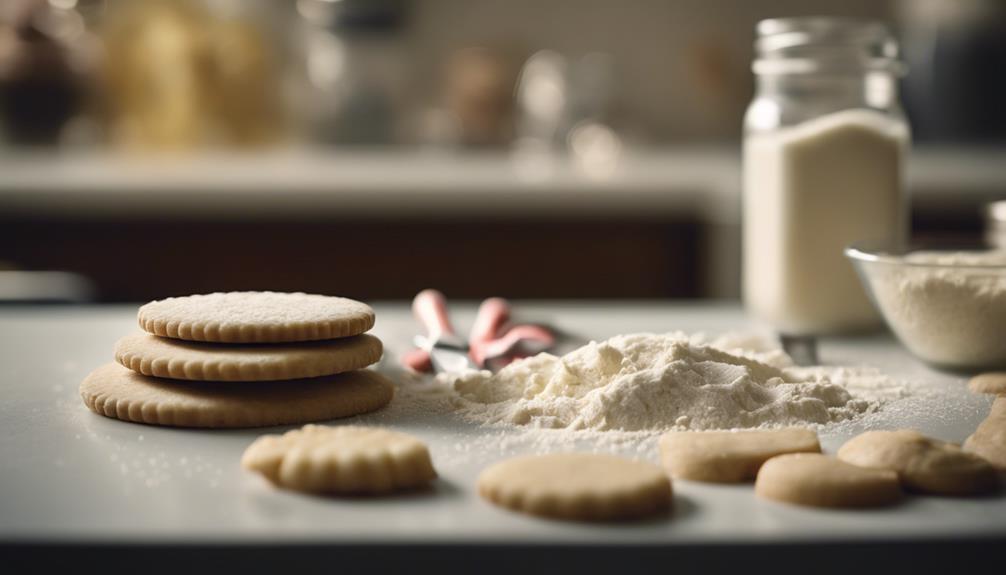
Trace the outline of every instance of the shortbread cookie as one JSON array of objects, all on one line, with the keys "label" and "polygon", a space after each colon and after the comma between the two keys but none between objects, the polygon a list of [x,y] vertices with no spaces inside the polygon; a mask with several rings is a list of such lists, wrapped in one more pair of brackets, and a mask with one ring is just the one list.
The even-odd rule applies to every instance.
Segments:
[{"label": "shortbread cookie", "polygon": [[707,482],[734,483],[754,480],[761,465],[772,457],[787,453],[806,452],[817,453],[821,451],[817,435],[813,430],[795,429],[739,431],[696,431],[670,432],[661,437],[660,448],[663,464],[673,478]]},{"label": "shortbread cookie", "polygon": [[155,335],[193,341],[232,343],[272,343],[331,339],[358,335],[367,331],[374,325],[375,317],[372,309],[364,303],[344,298],[300,293],[257,292],[229,292],[171,298],[151,302],[139,308],[138,319],[141,329]]},{"label": "shortbread cookie", "polygon": [[1001,471],[1006,471],[1006,395],[995,398],[989,416],[979,425],[974,434],[967,438],[963,446],[964,450],[981,456]]},{"label": "shortbread cookie", "polygon": [[755,493],[763,498],[801,505],[821,507],[874,507],[892,504],[900,499],[902,495],[897,473],[893,471],[859,467],[822,454],[799,453],[776,456],[764,463],[758,474],[755,485]]},{"label": "shortbread cookie", "polygon": [[998,486],[998,476],[993,466],[979,456],[963,451],[958,445],[929,438],[915,431],[901,430],[897,431],[870,431],[859,435],[845,443],[837,453],[838,458],[848,463],[862,467],[893,470],[897,473],[902,484],[907,490],[944,495],[961,495],[985,493],[995,490]]},{"label": "shortbread cookie", "polygon": [[968,384],[970,390],[975,393],[984,394],[1006,394],[1006,372],[990,372],[977,375],[971,378]]},{"label": "shortbread cookie", "polygon": [[145,375],[195,381],[264,381],[308,378],[345,372],[364,368],[380,360],[383,347],[379,338],[366,334],[332,340],[278,344],[237,345],[184,341],[142,333],[126,336],[116,344],[115,359],[122,365]]},{"label": "shortbread cookie", "polygon": [[375,494],[419,487],[427,484],[436,477],[428,449],[420,440],[409,435],[380,428],[349,426],[332,427],[309,425],[280,435],[268,435],[259,438],[247,448],[242,458],[243,467],[261,473],[274,484],[286,488],[310,493]]},{"label": "shortbread cookie", "polygon": [[317,378],[274,382],[187,382],[143,376],[114,362],[98,367],[81,382],[80,392],[85,404],[94,412],[109,417],[134,422],[168,426],[222,428],[257,427],[322,421],[365,413],[381,408],[391,400],[394,392],[394,385],[382,375],[372,371],[364,370]]},{"label": "shortbread cookie", "polygon": [[486,499],[505,508],[545,517],[582,520],[609,520],[634,518],[666,512],[670,506],[672,491],[670,481],[661,468],[655,465],[608,455],[588,454],[551,454],[513,458],[494,465],[485,470],[478,479],[478,491]]}]

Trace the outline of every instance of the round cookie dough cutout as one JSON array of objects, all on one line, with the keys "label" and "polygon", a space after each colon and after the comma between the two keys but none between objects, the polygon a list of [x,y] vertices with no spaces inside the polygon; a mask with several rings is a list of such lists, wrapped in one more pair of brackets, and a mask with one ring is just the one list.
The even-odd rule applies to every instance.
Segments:
[{"label": "round cookie dough cutout", "polygon": [[185,341],[140,333],[121,338],[115,348],[115,360],[125,367],[148,376],[195,381],[270,381],[318,377],[362,369],[380,360],[383,349],[380,339],[367,334],[330,340],[276,344],[237,345]]},{"label": "round cookie dough cutout", "polygon": [[144,331],[159,336],[192,341],[227,343],[274,343],[321,340],[354,336],[364,333],[373,327],[375,320],[374,312],[368,305],[351,299],[313,294],[272,292],[219,292],[152,301],[140,307],[138,314],[139,325]]},{"label": "round cookie dough cutout", "polygon": [[764,463],[759,472],[755,484],[755,493],[765,499],[805,506],[832,508],[858,508],[879,507],[894,504],[903,497],[897,473],[889,470],[862,468],[822,454],[798,453],[777,456]]},{"label": "round cookie dough cutout", "polygon": [[394,394],[394,384],[384,376],[369,369],[316,378],[273,382],[187,382],[143,376],[116,363],[109,363],[98,368],[86,377],[80,385],[80,393],[86,406],[99,415],[131,422],[165,426],[205,428],[245,428],[308,423],[358,415],[380,409],[390,402]]},{"label": "round cookie dough cutout", "polygon": [[995,468],[983,458],[963,450],[958,445],[933,439],[911,430],[893,431],[868,431],[849,440],[836,453],[839,459],[856,466],[896,471],[905,490],[942,495],[967,495],[988,493],[997,489],[999,481]]},{"label": "round cookie dough cutout", "polygon": [[968,383],[968,386],[971,391],[978,394],[985,394],[1006,395],[1006,372],[989,372],[977,375],[971,378]]},{"label": "round cookie dough cutout", "polygon": [[989,416],[979,425],[974,434],[967,438],[963,445],[964,450],[982,457],[998,469],[1001,475],[1006,473],[1006,396],[999,396],[994,401]]},{"label": "round cookie dough cutout", "polygon": [[241,462],[244,468],[260,473],[278,487],[314,494],[380,494],[419,488],[428,484],[437,477],[427,446],[411,435],[375,427],[308,425],[300,429],[290,431],[282,435],[268,435],[259,438],[246,449]]},{"label": "round cookie dough cutout", "polygon": [[595,521],[627,520],[668,513],[672,499],[671,481],[660,467],[652,464],[609,455],[573,453],[517,457],[496,464],[483,471],[478,480],[478,490],[482,497],[501,507],[541,517],[570,520]]},{"label": "round cookie dough cutout", "polygon": [[660,440],[661,459],[672,478],[704,482],[727,483],[737,483],[753,481],[763,463],[769,459],[781,454],[802,452],[819,453],[821,449],[817,434],[809,429],[792,428],[776,430],[713,431],[686,431],[665,433]]}]

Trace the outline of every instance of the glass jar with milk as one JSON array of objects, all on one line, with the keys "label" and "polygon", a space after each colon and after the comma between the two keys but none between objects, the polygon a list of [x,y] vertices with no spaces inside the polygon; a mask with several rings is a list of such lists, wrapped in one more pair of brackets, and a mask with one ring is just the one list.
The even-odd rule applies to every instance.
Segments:
[{"label": "glass jar with milk", "polygon": [[880,321],[842,250],[852,242],[882,242],[896,246],[905,239],[906,213],[902,190],[902,166],[911,136],[899,102],[897,81],[902,71],[896,42],[882,24],[833,18],[768,19],[759,23],[754,65],[757,89],[745,116],[743,218],[743,297],[748,310],[787,336],[807,336],[854,331],[879,326]]}]

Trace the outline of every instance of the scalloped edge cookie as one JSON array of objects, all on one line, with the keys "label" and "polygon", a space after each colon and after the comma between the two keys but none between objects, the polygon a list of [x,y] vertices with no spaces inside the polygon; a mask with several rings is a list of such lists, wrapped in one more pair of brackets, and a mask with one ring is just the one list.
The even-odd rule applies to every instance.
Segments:
[{"label": "scalloped edge cookie", "polygon": [[116,363],[108,363],[91,372],[81,383],[80,392],[85,405],[94,412],[104,416],[125,421],[165,426],[211,428],[244,428],[317,422],[367,413],[384,407],[394,396],[394,385],[384,376],[369,369],[316,378],[273,382],[189,382],[149,377],[132,371]]},{"label": "scalloped edge cookie", "polygon": [[191,342],[139,333],[121,338],[115,346],[115,358],[118,363],[136,372],[149,376],[194,381],[270,381],[309,378],[346,372],[364,368],[380,360],[384,348],[378,338],[366,334],[333,340],[279,344],[240,345]]},{"label": "scalloped edge cookie", "polygon": [[260,437],[245,450],[241,462],[244,468],[260,473],[277,486],[303,492],[321,494],[381,494],[424,486],[437,477],[427,446],[414,436],[377,427],[308,425],[279,435],[268,435]]},{"label": "scalloped edge cookie", "polygon": [[374,311],[367,305],[351,299],[298,292],[294,293],[272,292],[217,292],[152,301],[140,307],[138,313],[138,323],[143,330],[154,335],[190,341],[229,343],[276,343],[332,339],[359,335],[372,328],[375,321]]}]

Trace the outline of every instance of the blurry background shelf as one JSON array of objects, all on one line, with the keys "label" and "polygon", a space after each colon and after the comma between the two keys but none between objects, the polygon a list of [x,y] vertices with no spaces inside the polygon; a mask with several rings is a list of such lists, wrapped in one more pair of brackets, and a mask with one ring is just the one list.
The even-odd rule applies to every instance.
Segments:
[{"label": "blurry background shelf", "polygon": [[[205,155],[158,160],[106,155],[8,155],[0,158],[0,257],[16,268],[75,271],[94,281],[100,301],[122,301],[217,289],[298,289],[382,298],[407,298],[423,287],[437,284],[456,297],[481,297],[491,293],[517,297],[735,297],[738,292],[739,254],[740,158],[735,147],[673,149],[628,155],[608,174],[588,174],[564,159],[547,160],[496,153],[459,155],[430,152],[287,152],[264,155]],[[913,152],[908,177],[916,238],[978,238],[984,204],[1006,196],[1006,150],[989,148],[922,148]]]}]

